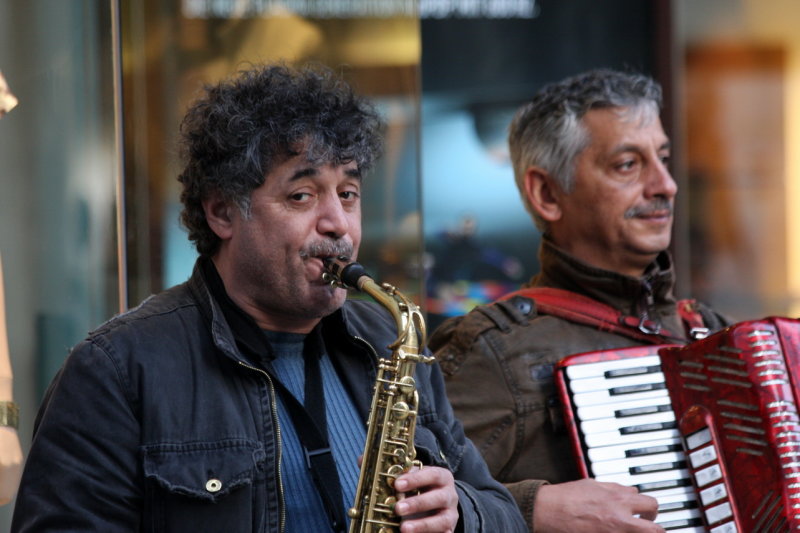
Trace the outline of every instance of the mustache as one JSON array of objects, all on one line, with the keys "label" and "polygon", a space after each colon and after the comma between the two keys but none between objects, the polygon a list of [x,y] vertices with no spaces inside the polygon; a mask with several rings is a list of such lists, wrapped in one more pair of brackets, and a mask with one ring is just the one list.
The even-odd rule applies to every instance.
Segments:
[{"label": "mustache", "polygon": [[352,257],[354,253],[352,243],[336,240],[321,240],[310,243],[299,251],[301,258],[305,259],[313,257],[337,257],[341,256]]},{"label": "mustache", "polygon": [[646,216],[651,215],[657,212],[664,211],[668,212],[668,215],[672,216],[673,212],[673,206],[671,202],[664,198],[658,198],[647,204],[633,207],[626,211],[624,215],[625,219],[641,216]]}]

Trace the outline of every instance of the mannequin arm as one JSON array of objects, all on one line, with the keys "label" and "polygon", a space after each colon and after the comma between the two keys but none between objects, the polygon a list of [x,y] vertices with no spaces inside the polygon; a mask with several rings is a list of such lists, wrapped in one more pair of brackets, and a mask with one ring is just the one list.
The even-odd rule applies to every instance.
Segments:
[{"label": "mannequin arm", "polygon": [[[11,417],[0,417],[3,425],[0,425],[0,506],[9,503],[13,498],[17,491],[21,475],[23,459],[21,447],[15,420],[11,421]],[[2,272],[2,263],[0,257],[0,402],[13,402],[13,379],[7,338],[4,290]],[[8,412],[8,404],[3,407]],[[16,411],[16,404],[12,407]],[[10,422],[13,426],[7,425]]]}]

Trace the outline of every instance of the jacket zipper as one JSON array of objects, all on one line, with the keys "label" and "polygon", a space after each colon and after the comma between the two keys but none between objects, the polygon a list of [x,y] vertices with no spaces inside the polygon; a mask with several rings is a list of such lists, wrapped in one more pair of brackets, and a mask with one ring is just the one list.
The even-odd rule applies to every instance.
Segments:
[{"label": "jacket zipper", "polygon": [[[661,324],[660,317],[656,316],[652,316],[654,309],[654,298],[652,284],[647,280],[642,280],[643,291],[640,300],[640,313],[639,330],[647,334],[659,335],[661,331]],[[646,324],[649,320],[653,325]]]},{"label": "jacket zipper", "polygon": [[373,355],[376,363],[380,358],[377,352],[373,346],[365,339],[361,337],[357,336],[353,336],[352,338],[357,341],[359,341],[366,346]]},{"label": "jacket zipper", "polygon": [[[373,361],[374,369],[377,376],[377,366],[379,365],[380,357],[376,350],[369,341],[361,337],[357,336],[350,337],[355,341],[360,341],[357,343],[363,344],[373,356]],[[370,390],[372,395],[374,395],[375,391],[374,389],[375,385],[374,381],[376,376],[372,376],[372,387]],[[370,416],[368,413],[368,417]]]},{"label": "jacket zipper", "polygon": [[286,518],[285,513],[284,489],[281,472],[282,452],[282,445],[281,430],[277,410],[277,404],[274,384],[270,375],[262,369],[251,366],[241,361],[238,361],[239,365],[250,370],[255,371],[261,374],[266,378],[270,388],[271,406],[271,413],[276,430],[278,455],[277,468],[277,473],[279,497],[280,516],[279,521],[279,529],[281,533],[285,532],[285,524]]},{"label": "jacket zipper", "polygon": [[[270,388],[271,404],[271,413],[276,429],[278,456],[277,475],[279,488],[280,510],[279,528],[281,533],[285,532],[285,502],[284,489],[281,472],[282,448],[281,430],[277,412],[277,404],[274,385],[271,377],[268,373],[261,369],[247,364],[242,361],[237,361],[239,365],[245,368],[261,374],[266,378]],[[356,336],[351,337],[366,346],[373,356],[376,364],[379,356],[376,350],[366,339]]]}]

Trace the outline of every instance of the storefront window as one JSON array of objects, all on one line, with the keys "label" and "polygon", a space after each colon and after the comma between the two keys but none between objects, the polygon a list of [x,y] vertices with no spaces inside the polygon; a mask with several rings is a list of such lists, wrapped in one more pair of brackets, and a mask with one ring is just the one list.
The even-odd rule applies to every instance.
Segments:
[{"label": "storefront window", "polygon": [[[0,252],[3,264],[9,343],[14,374],[14,396],[21,410],[19,435],[25,450],[29,444],[35,415],[45,388],[70,350],[89,330],[119,311],[116,223],[117,156],[115,138],[111,13],[109,1],[63,2],[59,0],[0,1],[0,69],[19,102],[15,108],[0,119]],[[0,530],[8,532],[13,505],[0,507]]]},{"label": "storefront window", "polygon": [[697,2],[682,0],[675,3],[677,61],[675,67],[681,104],[679,112],[685,144],[678,149],[683,156],[681,171],[685,175],[686,225],[692,290],[696,296],[713,303],[739,321],[772,315],[797,316],[800,308],[800,226],[796,207],[800,186],[800,38],[795,29],[800,16],[800,5],[792,2],[747,0]]},{"label": "storefront window", "polygon": [[422,152],[424,227],[427,267],[426,302],[432,327],[448,317],[462,315],[476,305],[489,302],[517,288],[539,270],[537,252],[540,236],[522,203],[514,179],[507,146],[507,129],[515,111],[543,85],[590,68],[608,67],[658,73],[666,59],[656,38],[663,23],[664,2],[632,2],[625,0],[572,0],[568,2],[542,0],[528,4],[529,9],[502,13],[455,10],[448,16],[422,18]]}]

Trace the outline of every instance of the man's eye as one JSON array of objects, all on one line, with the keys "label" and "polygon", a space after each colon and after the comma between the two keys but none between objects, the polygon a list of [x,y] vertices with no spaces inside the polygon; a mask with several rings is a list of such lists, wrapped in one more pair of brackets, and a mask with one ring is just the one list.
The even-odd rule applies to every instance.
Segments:
[{"label": "man's eye", "polygon": [[346,200],[355,200],[359,198],[360,196],[359,192],[353,191],[342,191],[340,194],[341,197]]},{"label": "man's eye", "polygon": [[311,194],[306,192],[298,192],[290,195],[289,198],[293,201],[298,202],[302,202],[308,200],[311,196]]},{"label": "man's eye", "polygon": [[622,171],[628,171],[634,168],[636,161],[634,160],[626,160],[617,165],[617,168]]},{"label": "man's eye", "polygon": [[668,166],[671,160],[671,156],[669,155],[663,155],[665,156],[661,156],[660,159],[663,165]]}]

